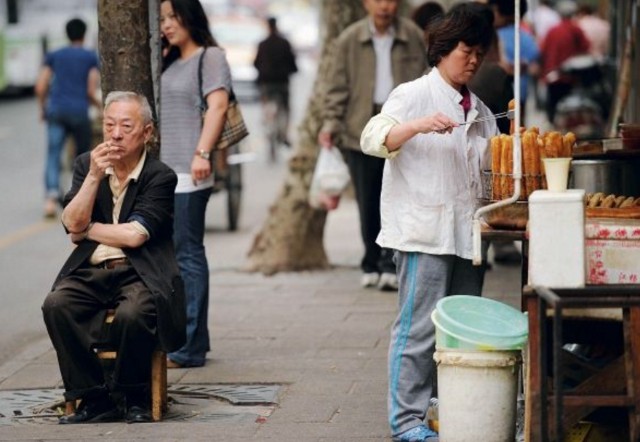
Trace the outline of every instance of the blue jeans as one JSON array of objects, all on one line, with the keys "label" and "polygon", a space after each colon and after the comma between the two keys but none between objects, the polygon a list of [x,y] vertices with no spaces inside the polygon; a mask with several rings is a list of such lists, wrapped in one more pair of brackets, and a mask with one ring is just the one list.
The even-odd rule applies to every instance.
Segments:
[{"label": "blue jeans", "polygon": [[174,239],[178,264],[185,287],[187,316],[187,339],[185,345],[177,351],[169,354],[171,360],[185,366],[204,366],[206,353],[210,348],[208,325],[209,281],[209,270],[204,245],[205,213],[211,189],[205,189],[196,192],[175,194]]},{"label": "blue jeans", "polygon": [[87,114],[75,114],[59,112],[55,112],[47,114],[47,127],[48,149],[45,172],[45,182],[46,196],[49,198],[58,198],[60,194],[60,159],[66,140],[69,135],[73,136],[76,147],[76,156],[90,150],[92,133],[91,122]]}]

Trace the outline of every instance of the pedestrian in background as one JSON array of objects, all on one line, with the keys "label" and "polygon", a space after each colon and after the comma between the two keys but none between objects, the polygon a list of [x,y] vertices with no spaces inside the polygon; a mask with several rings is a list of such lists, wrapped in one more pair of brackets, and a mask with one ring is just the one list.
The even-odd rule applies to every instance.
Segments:
[{"label": "pedestrian in background", "polygon": [[99,62],[95,52],[83,47],[87,27],[85,22],[77,17],[67,22],[66,32],[70,45],[47,54],[35,86],[35,90],[40,108],[41,119],[47,123],[47,153],[45,171],[45,183],[46,197],[44,211],[45,217],[52,217],[56,215],[61,193],[60,184],[61,156],[67,139],[70,134],[75,142],[75,156],[79,155],[91,149],[92,127],[88,109],[93,105],[100,110],[101,104],[98,97],[99,75]]},{"label": "pedestrian in background", "polygon": [[538,5],[529,12],[528,17],[534,32],[538,46],[541,46],[549,30],[558,24],[561,19],[558,13],[552,6],[552,2],[549,0],[540,0]]},{"label": "pedestrian in background", "polygon": [[[492,42],[484,57],[483,62],[473,78],[467,84],[468,88],[495,114],[504,112],[508,110],[509,101],[513,99],[513,82],[512,78],[503,66],[500,49],[500,43],[495,29],[492,33]],[[486,20],[493,25],[494,21],[494,15],[491,9],[485,4],[478,2],[470,2],[468,7],[474,8],[485,17]],[[509,119],[503,118],[496,121],[498,127],[501,133],[509,134],[510,128],[510,123]]]},{"label": "pedestrian in background", "polygon": [[444,10],[440,3],[433,1],[426,1],[416,8],[413,12],[411,17],[416,24],[425,32],[425,42],[427,38],[427,28],[430,23],[436,18],[441,15],[444,14]]},{"label": "pedestrian in background", "polygon": [[[200,2],[196,0],[162,0],[160,21],[163,44],[165,48],[161,81],[161,159],[176,172],[178,179],[175,194],[174,240],[178,263],[185,286],[187,310],[187,340],[183,348],[168,354],[168,367],[174,368],[203,366],[210,347],[208,324],[209,294],[209,268],[204,245],[205,221],[206,208],[214,183],[211,160],[212,150],[222,131],[228,106],[231,87],[230,69],[223,50],[216,43],[210,31],[208,20]],[[199,106],[201,93],[205,98],[209,108],[202,118]],[[202,91],[198,90],[198,72],[202,61]]]},{"label": "pedestrian in background", "polygon": [[583,32],[590,43],[590,54],[600,61],[605,60],[609,55],[609,44],[611,28],[610,24],[605,20],[598,16],[592,6],[584,3],[579,5],[576,16],[576,22]]},{"label": "pedestrian in background", "polygon": [[[490,5],[494,13],[494,26],[497,32],[500,44],[500,49],[503,67],[507,71],[513,84],[515,54],[515,4],[514,0],[489,0],[488,4]],[[530,74],[537,75],[539,68],[539,62],[540,52],[533,35],[523,29],[519,29],[520,45],[520,49],[521,79],[520,84],[521,120],[523,125],[525,125],[525,112],[528,93],[528,85],[530,81]],[[527,0],[520,0],[520,13],[521,19],[527,11]]]},{"label": "pedestrian in background", "polygon": [[430,26],[428,46],[429,64],[434,67],[429,74],[395,88],[384,105],[380,114],[371,119],[362,132],[361,147],[366,154],[386,159],[381,199],[382,229],[377,239],[380,246],[395,249],[399,283],[399,312],[392,329],[389,353],[389,380],[388,401],[389,423],[394,441],[405,442],[438,441],[438,435],[423,423],[433,391],[434,375],[435,328],[431,316],[437,302],[446,296],[460,294],[481,295],[484,277],[484,267],[472,265],[472,219],[482,193],[481,169],[488,166],[490,154],[487,148],[489,139],[498,133],[494,119],[459,127],[459,123],[493,115],[490,110],[465,86],[477,71],[491,43],[493,28],[482,14],[467,4],[454,8]]},{"label": "pedestrian in background", "polygon": [[278,130],[278,142],[290,146],[288,135],[290,111],[289,88],[290,76],[298,71],[294,52],[289,41],[278,31],[276,17],[270,17],[267,21],[269,29],[269,34],[267,38],[259,43],[254,64],[258,72],[257,83],[260,91],[262,102],[275,101],[278,105],[278,111],[283,114],[276,120],[282,122]]},{"label": "pedestrian in background", "polygon": [[399,0],[363,0],[368,15],[343,31],[337,39],[332,66],[327,78],[327,90],[323,111],[323,124],[318,136],[318,142],[322,148],[340,147],[345,154],[354,186],[358,205],[362,240],[364,244],[365,252],[361,262],[362,275],[361,282],[362,287],[377,287],[382,290],[397,290],[397,276],[392,251],[376,245],[376,238],[380,231],[380,196],[384,159],[367,156],[359,148],[360,133],[369,119],[378,113],[394,86],[421,76],[427,68],[425,43],[422,31],[411,20],[397,17]]},{"label": "pedestrian in background", "polygon": [[560,68],[563,63],[573,56],[589,54],[590,45],[584,33],[573,19],[577,11],[577,6],[572,0],[562,0],[555,6],[561,17],[561,22],[549,30],[541,47],[542,69],[542,75],[547,85],[547,115],[549,122],[553,124],[558,103],[571,92],[573,81],[570,75],[561,72]]}]

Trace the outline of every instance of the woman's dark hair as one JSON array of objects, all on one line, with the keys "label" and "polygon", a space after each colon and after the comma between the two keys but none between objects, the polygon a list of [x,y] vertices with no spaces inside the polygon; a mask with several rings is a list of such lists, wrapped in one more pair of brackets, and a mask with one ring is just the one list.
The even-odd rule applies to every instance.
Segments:
[{"label": "woman's dark hair", "polygon": [[[208,18],[199,0],[162,0],[162,2],[167,1],[171,3],[174,13],[181,24],[189,33],[191,37],[198,46],[218,46],[210,30]],[[181,56],[178,47],[170,47],[163,57],[163,71],[177,59]],[[162,47],[166,49],[169,45],[164,36],[162,38]]]},{"label": "woman's dark hair", "polygon": [[448,55],[462,42],[469,46],[480,45],[485,52],[491,45],[494,33],[493,27],[488,15],[481,10],[475,3],[463,3],[455,6],[447,13],[432,22],[427,28],[428,38],[428,61],[431,66],[436,66],[442,58]]}]

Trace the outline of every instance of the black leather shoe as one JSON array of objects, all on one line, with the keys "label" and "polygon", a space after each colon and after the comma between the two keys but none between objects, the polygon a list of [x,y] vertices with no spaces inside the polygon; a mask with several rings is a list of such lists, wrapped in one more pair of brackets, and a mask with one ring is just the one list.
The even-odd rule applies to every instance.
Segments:
[{"label": "black leather shoe", "polygon": [[125,417],[125,421],[128,423],[144,423],[151,422],[152,420],[150,409],[146,407],[138,405],[134,405],[129,407],[128,408]]},{"label": "black leather shoe", "polygon": [[59,418],[59,424],[77,424],[88,423],[111,422],[118,421],[121,416],[119,411],[114,403],[109,399],[83,399],[75,413],[71,415],[63,416]]}]

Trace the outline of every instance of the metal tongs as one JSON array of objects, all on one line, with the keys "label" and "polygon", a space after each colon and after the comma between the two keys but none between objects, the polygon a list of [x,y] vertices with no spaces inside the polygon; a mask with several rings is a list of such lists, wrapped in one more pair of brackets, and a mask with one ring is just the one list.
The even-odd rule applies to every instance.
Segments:
[{"label": "metal tongs", "polygon": [[504,112],[491,115],[475,119],[476,120],[467,121],[458,123],[459,126],[461,126],[473,123],[500,119],[505,118],[512,120],[514,119],[514,110],[509,110]]}]

